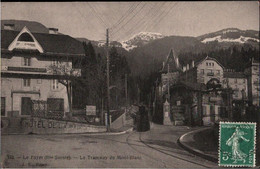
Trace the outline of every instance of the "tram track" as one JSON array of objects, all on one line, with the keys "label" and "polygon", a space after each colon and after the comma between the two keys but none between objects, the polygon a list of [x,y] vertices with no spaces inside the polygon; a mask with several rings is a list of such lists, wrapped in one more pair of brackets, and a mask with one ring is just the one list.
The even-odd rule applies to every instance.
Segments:
[{"label": "tram track", "polygon": [[185,159],[172,154],[167,153],[152,146],[151,146],[143,141],[141,137],[141,133],[139,133],[139,141],[149,148],[161,153],[165,155],[167,155],[173,158],[187,162],[197,165],[201,166],[205,168],[211,168],[211,167],[201,164],[200,164],[196,162]]},{"label": "tram track", "polygon": [[129,146],[137,152],[142,154],[151,159],[157,162],[158,162],[162,163],[164,168],[168,168],[167,167],[166,163],[161,160],[159,160],[156,158],[154,158],[154,157],[147,154],[139,150],[132,145],[129,141],[129,137],[136,133],[137,132],[133,132],[129,134],[126,139],[126,142],[128,145]]}]

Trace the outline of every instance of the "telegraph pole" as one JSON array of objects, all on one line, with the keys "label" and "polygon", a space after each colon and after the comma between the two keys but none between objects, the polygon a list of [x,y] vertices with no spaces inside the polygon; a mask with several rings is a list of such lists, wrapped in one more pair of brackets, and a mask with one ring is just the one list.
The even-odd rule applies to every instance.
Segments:
[{"label": "telegraph pole", "polygon": [[109,61],[110,63],[109,58],[109,29],[106,29],[106,47],[107,63],[107,132],[110,132],[110,82],[109,82],[110,80],[109,77],[110,79],[109,75],[110,77],[109,72],[110,72],[109,67]]},{"label": "telegraph pole", "polygon": [[127,87],[128,89],[127,84],[127,74],[125,74],[125,90],[126,104],[127,107],[128,103],[128,92]]},{"label": "telegraph pole", "polygon": [[[167,88],[168,96],[167,97],[169,102],[170,100],[170,86],[169,79],[170,73],[169,75],[170,70],[169,72],[170,66],[169,68],[169,64],[168,62],[167,73],[167,79],[168,87]],[[167,100],[167,99],[166,99],[166,100]]]}]

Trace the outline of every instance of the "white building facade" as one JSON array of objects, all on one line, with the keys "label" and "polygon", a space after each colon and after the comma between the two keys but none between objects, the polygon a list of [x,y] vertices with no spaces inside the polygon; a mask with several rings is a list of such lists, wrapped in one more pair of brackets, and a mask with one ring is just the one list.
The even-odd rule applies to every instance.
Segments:
[{"label": "white building facade", "polygon": [[64,77],[51,71],[51,66],[54,66],[58,64],[65,64],[67,69],[72,69],[72,57],[84,56],[84,51],[81,42],[67,35],[42,33],[33,33],[28,29],[25,26],[20,32],[12,30],[1,30],[1,42],[2,46],[1,51],[1,117],[16,116],[29,116],[33,113],[32,110],[35,102],[43,102],[41,109],[45,109],[48,112],[59,112],[62,114],[69,111],[69,98],[66,86],[60,83],[60,81]]}]

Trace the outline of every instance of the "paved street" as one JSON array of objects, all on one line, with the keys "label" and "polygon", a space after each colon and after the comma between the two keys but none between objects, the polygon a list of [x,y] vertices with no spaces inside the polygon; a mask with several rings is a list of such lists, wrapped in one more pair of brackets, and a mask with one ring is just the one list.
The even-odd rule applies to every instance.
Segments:
[{"label": "paved street", "polygon": [[2,136],[2,157],[3,165],[7,167],[100,167],[120,167],[143,168],[194,168],[217,167],[217,164],[204,160],[189,153],[178,146],[177,139],[186,132],[190,131],[186,126],[163,126],[153,124],[151,131],[139,133],[137,132],[132,132],[121,135],[116,135],[104,136],[80,134],[54,135],[6,135]]}]

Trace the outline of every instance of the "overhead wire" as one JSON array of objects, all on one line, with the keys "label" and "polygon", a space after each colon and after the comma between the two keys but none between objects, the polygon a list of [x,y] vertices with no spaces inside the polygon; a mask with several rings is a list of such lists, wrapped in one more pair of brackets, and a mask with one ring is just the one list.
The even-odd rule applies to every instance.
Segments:
[{"label": "overhead wire", "polygon": [[[147,17],[150,12],[158,5],[156,4],[155,3],[145,15],[143,15],[143,18],[142,18],[135,24],[132,25],[134,26],[129,29],[128,30],[125,34],[131,34],[135,31],[142,27],[144,24],[148,22],[148,20],[147,20],[143,22],[142,22],[145,18],[146,17]],[[156,12],[155,12],[150,16],[155,16]],[[159,6],[156,8],[161,8],[163,4]]]},{"label": "overhead wire", "polygon": [[146,4],[142,4],[144,5],[131,17],[124,25],[120,25],[122,26],[118,28],[116,32],[112,32],[112,34],[116,33],[117,32],[121,29],[123,28],[121,27],[123,27],[129,23],[142,9],[146,6]]},{"label": "overhead wire", "polygon": [[[139,25],[138,24],[138,28],[140,28],[144,26],[144,25],[149,23],[150,22],[152,18],[157,17],[159,13],[160,10],[158,10],[161,9],[163,7],[166,2],[164,2],[157,7],[158,9],[157,11],[153,13],[152,14],[150,17],[151,19],[149,20],[147,20]],[[131,30],[135,29],[133,30],[137,30],[136,27],[135,23],[131,29]],[[134,31],[130,32],[130,30],[126,33],[128,34],[132,34],[133,32]],[[155,8],[157,4],[156,3],[155,7],[151,8],[154,9]],[[116,36],[117,37],[120,35]]]},{"label": "overhead wire", "polygon": [[[177,5],[177,1],[175,4],[171,5],[169,5],[169,7],[167,5],[166,9],[168,7],[168,9],[164,10],[168,12],[163,13],[165,12],[163,12],[158,15],[154,17],[156,17],[155,22],[151,22],[151,23],[146,25],[146,29],[148,26],[150,29],[153,24],[152,30],[156,24],[157,26],[158,24],[162,19],[164,17],[171,11],[171,9]],[[128,32],[125,34],[129,34],[129,32]]]},{"label": "overhead wire", "polygon": [[91,6],[89,2],[87,2],[87,4],[91,9],[92,10],[94,15],[99,18],[99,20],[103,23],[105,27],[109,27],[106,22],[102,19],[92,6]]},{"label": "overhead wire", "polygon": [[138,6],[140,6],[138,5],[142,2],[137,3],[139,4],[132,4],[129,8],[125,13],[126,14],[123,14],[121,18],[110,28],[113,29],[117,26],[122,23],[127,16],[129,16],[130,13]]},{"label": "overhead wire", "polygon": [[[99,13],[100,14],[102,19],[106,21],[107,19],[110,25],[111,24],[113,23],[112,20],[116,20],[113,14],[114,14],[113,10],[111,10],[110,13],[109,17],[105,16],[104,15]],[[98,5],[96,5],[92,4],[92,7],[96,10],[94,11],[105,11],[103,7],[102,10],[99,9]],[[102,17],[103,16],[105,17]]]},{"label": "overhead wire", "polygon": [[[78,9],[76,11],[80,14],[83,19],[87,19],[89,18],[85,18],[87,17],[82,13],[80,8],[78,8],[73,2],[72,5],[76,8]],[[94,27],[93,24],[92,26]],[[88,23],[90,23],[89,21]]]},{"label": "overhead wire", "polygon": [[156,22],[151,25],[150,26],[152,30],[156,25],[157,25],[164,19],[161,19],[168,15],[171,10],[176,6],[177,6],[178,3],[176,2],[172,5],[171,6],[168,11],[164,13],[164,16],[162,12],[162,15],[160,15],[158,20],[156,21],[158,22]]}]

